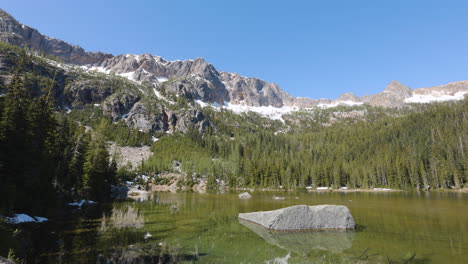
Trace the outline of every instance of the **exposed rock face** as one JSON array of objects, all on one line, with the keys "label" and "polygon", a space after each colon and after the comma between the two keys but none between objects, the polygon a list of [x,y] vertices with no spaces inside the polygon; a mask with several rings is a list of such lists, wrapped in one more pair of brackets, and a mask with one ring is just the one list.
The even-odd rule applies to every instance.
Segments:
[{"label": "exposed rock face", "polygon": [[173,81],[169,81],[161,84],[159,89],[165,89],[166,92],[178,94],[179,96],[183,96],[189,99],[198,100],[205,102],[215,102],[222,105],[225,101],[229,101],[229,95],[226,89],[222,86],[216,86],[211,82],[201,78],[192,77],[190,78],[178,79]]},{"label": "exposed rock face", "polygon": [[294,98],[282,90],[281,90],[277,84],[272,83],[268,83],[260,79],[243,77],[238,74],[234,73],[221,72],[220,76],[228,91],[231,99],[230,103],[237,104],[244,104],[250,106],[266,106],[270,105],[276,107],[281,107],[284,105],[288,105]]},{"label": "exposed rock face", "polygon": [[348,93],[346,93],[339,96],[337,100],[340,101],[344,101],[357,102],[361,102],[361,101],[354,93],[350,92]]},{"label": "exposed rock face", "polygon": [[351,230],[355,228],[355,222],[349,210],[346,206],[334,205],[320,205],[316,206],[298,205],[271,211],[265,211],[249,213],[240,213],[239,218],[262,226],[268,229],[281,231],[296,230]]},{"label": "exposed rock face", "polygon": [[135,104],[137,102],[140,100],[140,97],[136,95],[130,94],[117,93],[110,96],[106,99],[103,105],[103,111],[112,117],[113,121],[117,121],[126,115]]},{"label": "exposed rock face", "polygon": [[338,253],[344,250],[351,248],[355,236],[355,232],[342,232],[338,231],[318,232],[311,231],[299,232],[277,232],[268,230],[256,224],[240,219],[239,222],[264,239],[268,243],[291,252],[295,252],[299,254],[310,251],[311,249],[326,250],[334,253]]},{"label": "exposed rock face", "polygon": [[35,50],[44,52],[47,54],[55,56],[67,63],[71,63],[80,65],[91,64],[102,61],[103,59],[112,57],[112,55],[99,52],[87,52],[78,46],[69,44],[63,41],[45,36],[35,29],[21,24],[5,11],[0,8],[0,41],[2,41],[16,46],[33,48]]},{"label": "exposed rock face", "polygon": [[129,126],[144,132],[150,132],[167,131],[169,127],[167,114],[166,114],[162,105],[158,105],[150,109],[147,105],[140,102],[137,102],[132,108],[128,114],[127,118],[125,120],[126,124]]},{"label": "exposed rock face", "polygon": [[177,78],[191,76],[198,76],[214,83],[219,82],[219,74],[214,67],[214,66],[208,63],[201,58],[193,60],[179,61],[181,60],[172,61],[168,61],[158,56],[154,56],[148,53],[136,55],[129,54],[116,56],[95,64],[95,66],[112,73],[119,74],[137,71],[140,70],[148,75],[152,75],[156,77]]},{"label": "exposed rock face", "polygon": [[79,107],[88,104],[100,103],[105,99],[113,93],[112,85],[104,80],[96,80],[91,79],[87,80],[84,80],[72,82],[67,88],[66,91],[73,107]]},{"label": "exposed rock face", "polygon": [[221,104],[225,101],[229,101],[229,94],[221,80],[219,74],[213,66],[200,58],[194,60],[178,61],[168,61],[160,57],[146,53],[141,55],[120,55],[103,61],[90,68],[108,73],[112,73],[123,76],[135,81],[142,82],[150,82],[156,84],[158,89],[164,89],[168,92],[187,97],[189,99],[201,100],[207,102],[215,102]]},{"label": "exposed rock face", "polygon": [[107,146],[108,151],[112,156],[116,155],[117,159],[116,158],[117,167],[120,168],[127,166],[129,163],[133,168],[137,168],[141,163],[149,158],[152,154],[151,150],[149,146],[134,147],[124,146],[120,146],[115,143],[113,143]]},{"label": "exposed rock face", "polygon": [[396,107],[400,107],[404,104],[404,100],[412,96],[412,91],[409,87],[404,85],[397,81],[392,81],[384,90],[382,93],[362,97],[362,101],[372,106]]},{"label": "exposed rock face", "polygon": [[428,94],[436,92],[439,92],[448,94],[452,95],[458,92],[468,92],[468,81],[457,81],[459,82],[455,82],[439,86],[436,86],[428,88],[421,88],[413,90],[413,94]]},{"label": "exposed rock face", "polygon": [[238,195],[239,199],[250,199],[253,197],[247,192],[245,192]]},{"label": "exposed rock face", "polygon": [[317,106],[320,102],[320,100],[313,99],[309,98],[301,97],[295,97],[297,98],[293,98],[289,105],[292,106],[300,108],[310,108],[317,107]]},{"label": "exposed rock face", "polygon": [[125,121],[129,127],[132,127],[144,132],[166,132],[164,131],[173,132],[181,132],[186,133],[193,129],[202,132],[204,132],[207,127],[211,126],[211,122],[206,118],[202,112],[196,109],[183,109],[175,111],[168,110],[161,104],[154,105],[150,108],[146,103],[137,102],[132,108],[125,119]]},{"label": "exposed rock face", "polygon": [[201,111],[193,109],[182,111],[169,112],[169,131],[172,132],[179,131],[184,133],[188,132],[192,129],[197,129],[198,131],[203,133],[208,126],[211,126],[211,122],[205,117]]}]

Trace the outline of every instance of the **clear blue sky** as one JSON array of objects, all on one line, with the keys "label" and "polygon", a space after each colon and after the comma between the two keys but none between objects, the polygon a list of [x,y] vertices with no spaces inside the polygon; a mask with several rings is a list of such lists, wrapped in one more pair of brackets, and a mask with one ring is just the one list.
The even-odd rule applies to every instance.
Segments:
[{"label": "clear blue sky", "polygon": [[393,0],[385,1],[371,0],[367,1],[349,0],[298,1],[250,0],[225,1],[221,0],[136,0],[128,1],[82,0],[78,1],[48,0],[2,0],[0,6],[23,23],[38,29],[44,34],[77,44],[90,51],[101,51],[115,54],[148,52],[171,60],[203,57],[220,71],[237,72],[241,75],[255,77],[277,83],[286,91],[293,95],[315,98],[336,98],[340,93],[353,92],[360,96],[380,92],[392,80],[398,80],[413,88],[433,86],[468,79],[468,1]]}]

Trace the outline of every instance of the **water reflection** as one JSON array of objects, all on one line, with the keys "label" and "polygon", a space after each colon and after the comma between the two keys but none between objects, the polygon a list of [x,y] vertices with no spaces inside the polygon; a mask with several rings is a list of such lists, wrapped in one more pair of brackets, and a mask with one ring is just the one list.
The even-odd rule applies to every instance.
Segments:
[{"label": "water reflection", "polygon": [[[25,248],[34,250],[39,253],[31,256],[31,263],[159,263],[183,262],[216,263],[328,263],[466,263],[468,244],[468,212],[466,208],[468,196],[449,193],[347,193],[255,192],[249,201],[239,200],[237,194],[156,193],[147,201],[117,201],[112,204],[102,204],[65,215],[63,220],[50,223],[16,236],[29,243]],[[273,210],[299,204],[342,204],[349,207],[356,222],[367,227],[359,232],[337,233],[274,233],[252,224],[239,223],[238,214],[244,212]],[[286,199],[273,201],[272,196],[280,196]]]},{"label": "water reflection", "polygon": [[276,232],[268,230],[256,224],[239,219],[240,223],[245,226],[264,239],[268,243],[291,252],[301,253],[305,253],[311,250],[326,250],[335,253],[339,253],[352,247],[352,243],[355,236],[355,232],[314,232],[310,231],[302,232]]},{"label": "water reflection", "polygon": [[144,217],[141,215],[139,213],[134,207],[128,206],[125,208],[113,208],[113,211],[111,216],[111,220],[114,228],[118,229],[129,228],[134,228],[138,229],[143,228],[144,224]]}]

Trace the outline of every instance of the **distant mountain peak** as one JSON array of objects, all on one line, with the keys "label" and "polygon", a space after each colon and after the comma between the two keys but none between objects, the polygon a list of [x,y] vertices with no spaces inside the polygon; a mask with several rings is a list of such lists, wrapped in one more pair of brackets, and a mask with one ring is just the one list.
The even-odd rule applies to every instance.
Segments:
[{"label": "distant mountain peak", "polygon": [[359,96],[358,98],[353,92],[348,92],[350,93],[346,93],[341,95],[336,99],[339,101],[347,101],[356,102],[360,102]]},{"label": "distant mountain peak", "polygon": [[19,24],[17,20],[7,12],[4,10],[0,8],[0,18],[3,19],[7,19],[12,20],[18,23]]},{"label": "distant mountain peak", "polygon": [[393,80],[393,81],[390,82],[384,90],[383,92],[394,93],[402,94],[410,96],[412,93],[412,92],[411,88],[405,85],[404,85],[398,81]]},{"label": "distant mountain peak", "polygon": [[4,10],[0,9],[0,41],[8,43],[17,46],[31,48],[59,58],[65,62],[68,63],[80,65],[97,63],[107,58],[113,57],[111,56],[113,55],[100,52],[87,52],[79,46],[70,44],[64,41],[56,39],[43,35],[37,30],[28,26],[21,24],[8,13]]}]

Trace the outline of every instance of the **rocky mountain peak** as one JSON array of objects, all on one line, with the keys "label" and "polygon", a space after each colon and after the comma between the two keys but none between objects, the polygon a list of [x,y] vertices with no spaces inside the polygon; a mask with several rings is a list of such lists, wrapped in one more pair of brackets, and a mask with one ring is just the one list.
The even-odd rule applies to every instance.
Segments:
[{"label": "rocky mountain peak", "polygon": [[0,41],[18,46],[31,48],[59,58],[65,62],[80,65],[97,63],[107,58],[113,57],[111,56],[113,55],[100,52],[87,52],[80,47],[63,41],[45,36],[35,29],[21,24],[5,11],[0,9]]},{"label": "rocky mountain peak", "polygon": [[392,81],[391,81],[384,90],[383,92],[386,93],[393,93],[406,96],[407,97],[411,96],[412,92],[411,88],[407,86],[402,84],[398,81],[394,81],[396,80]]},{"label": "rocky mountain peak", "polygon": [[2,25],[4,23],[6,24],[7,22],[11,24],[15,24],[20,25],[18,21],[12,16],[4,10],[0,8],[0,21],[2,21]]},{"label": "rocky mountain peak", "polygon": [[410,87],[404,85],[397,81],[391,81],[384,90],[384,91],[378,94],[363,96],[362,99],[363,102],[373,106],[396,107],[398,108],[403,106],[405,102],[405,99],[409,98],[414,94]]},{"label": "rocky mountain peak", "polygon": [[351,92],[343,94],[338,97],[337,101],[344,101],[359,102],[361,101],[354,93]]}]

